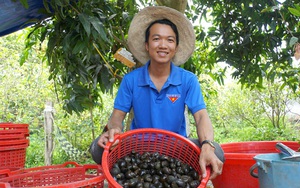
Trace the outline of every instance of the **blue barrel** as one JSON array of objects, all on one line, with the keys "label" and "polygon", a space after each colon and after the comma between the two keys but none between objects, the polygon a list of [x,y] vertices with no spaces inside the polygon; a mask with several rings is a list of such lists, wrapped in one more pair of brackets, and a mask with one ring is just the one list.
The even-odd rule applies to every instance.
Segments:
[{"label": "blue barrel", "polygon": [[[260,154],[253,157],[256,162],[257,163],[253,165],[250,170],[251,175],[255,177],[256,176],[258,177],[259,181],[260,188],[300,188],[300,161],[292,160],[283,160],[282,157],[286,156],[281,153],[271,153],[267,154]],[[253,172],[256,167],[258,170],[258,175]]]}]

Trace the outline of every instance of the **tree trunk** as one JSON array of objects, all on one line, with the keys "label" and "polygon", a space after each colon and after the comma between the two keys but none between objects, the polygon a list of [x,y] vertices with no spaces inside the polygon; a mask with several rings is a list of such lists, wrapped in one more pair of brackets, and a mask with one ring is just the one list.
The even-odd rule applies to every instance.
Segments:
[{"label": "tree trunk", "polygon": [[53,136],[52,138],[53,132],[53,111],[54,111],[53,104],[52,102],[48,101],[47,103],[46,101],[44,112],[44,123],[45,141],[45,165],[47,166],[52,164],[52,160],[53,144]]},{"label": "tree trunk", "polygon": [[156,0],[157,4],[161,6],[165,6],[173,8],[184,14],[186,9],[187,4],[187,0]]},{"label": "tree trunk", "polygon": [[95,128],[94,123],[93,112],[93,108],[91,107],[89,111],[90,111],[90,116],[92,124],[92,137],[94,141],[95,138]]}]

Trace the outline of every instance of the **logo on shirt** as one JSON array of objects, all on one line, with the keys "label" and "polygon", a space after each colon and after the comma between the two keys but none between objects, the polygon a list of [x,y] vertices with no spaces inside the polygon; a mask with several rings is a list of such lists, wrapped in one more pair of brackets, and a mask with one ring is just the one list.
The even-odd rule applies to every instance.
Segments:
[{"label": "logo on shirt", "polygon": [[178,98],[180,98],[180,94],[167,94],[167,96],[172,103],[175,103]]}]

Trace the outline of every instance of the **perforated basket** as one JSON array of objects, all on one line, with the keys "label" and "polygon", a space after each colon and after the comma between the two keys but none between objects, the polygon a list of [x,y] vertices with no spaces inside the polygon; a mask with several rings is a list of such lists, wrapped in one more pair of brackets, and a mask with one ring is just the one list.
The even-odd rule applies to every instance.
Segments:
[{"label": "perforated basket", "polygon": [[24,139],[17,142],[8,142],[12,145],[8,145],[6,144],[0,145],[0,169],[7,169],[14,170],[22,168],[24,168],[25,164],[26,156],[26,150],[29,144],[29,140],[25,139]]},{"label": "perforated basket", "polygon": [[0,123],[0,137],[8,136],[19,135],[19,134],[23,135],[23,138],[25,138],[29,136],[29,124],[15,123]]},{"label": "perforated basket", "polygon": [[[24,169],[13,171],[4,170],[0,171],[0,178],[2,173],[2,177],[0,180],[0,188],[17,188],[21,187],[34,188],[38,187],[53,188],[85,188],[89,187],[96,188],[100,188],[104,187],[104,182],[105,178],[101,166],[99,165],[90,164],[80,165],[74,162],[67,162],[61,165],[48,166]],[[4,174],[7,177],[3,177]]]},{"label": "perforated basket", "polygon": [[[115,163],[121,158],[130,154],[133,150],[138,153],[151,152],[157,152],[162,155],[166,155],[178,159],[194,168],[201,175],[201,171],[199,163],[199,159],[200,151],[199,147],[186,138],[178,134],[168,131],[158,129],[146,128],[144,129],[139,129],[128,131],[122,134],[116,135],[113,143],[109,142],[107,144],[104,151],[102,159],[102,163],[103,171],[106,177],[109,187],[117,188],[121,188],[121,185],[117,183],[110,173],[110,171]],[[206,178],[202,179],[199,188],[205,188],[210,175],[210,170],[211,169],[207,168],[207,172],[208,176]],[[117,146],[111,149],[114,142],[118,142]]]}]

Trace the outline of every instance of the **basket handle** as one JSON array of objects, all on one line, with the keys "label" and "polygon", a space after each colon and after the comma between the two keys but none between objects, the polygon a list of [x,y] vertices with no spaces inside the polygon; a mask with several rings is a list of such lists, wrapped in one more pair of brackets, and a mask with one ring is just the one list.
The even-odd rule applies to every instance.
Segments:
[{"label": "basket handle", "polygon": [[118,140],[119,140],[119,138],[121,134],[119,133],[114,135],[114,139],[113,142],[108,141],[105,146],[104,150],[105,150],[109,151],[111,147],[111,145],[112,147],[114,143]]},{"label": "basket handle", "polygon": [[208,183],[211,173],[211,167],[207,166],[206,169],[207,176],[201,180],[201,183],[199,187],[197,188],[206,188],[207,183]]},{"label": "basket handle", "polygon": [[68,165],[72,165],[76,167],[80,167],[83,165],[79,165],[77,162],[73,161],[68,161],[62,164],[63,167],[67,167]]},{"label": "basket handle", "polygon": [[0,177],[3,176],[8,177],[12,174],[11,173],[10,169],[2,169],[4,170],[0,170]]},{"label": "basket handle", "polygon": [[[85,170],[85,174],[87,178],[92,178],[98,176],[104,176],[103,169],[101,165],[97,164],[84,164],[83,167]],[[91,173],[90,170],[95,170],[96,172]]]}]

